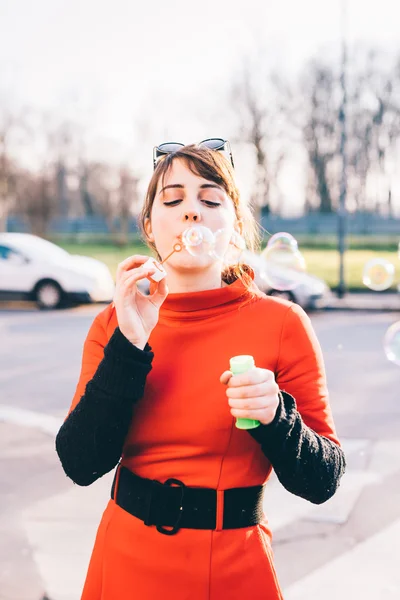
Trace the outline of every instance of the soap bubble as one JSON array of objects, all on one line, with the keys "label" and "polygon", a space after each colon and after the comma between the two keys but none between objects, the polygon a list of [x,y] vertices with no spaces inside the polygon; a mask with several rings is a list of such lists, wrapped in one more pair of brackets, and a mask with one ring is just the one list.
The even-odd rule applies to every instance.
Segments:
[{"label": "soap bubble", "polygon": [[298,251],[298,244],[295,238],[290,234],[286,232],[279,232],[273,235],[272,235],[267,244],[267,248],[274,246],[277,248],[285,249],[294,251]]},{"label": "soap bubble", "polygon": [[215,242],[211,254],[212,257],[219,260],[223,260],[229,248],[230,244],[230,232],[226,229],[220,229],[215,232],[214,237]]},{"label": "soap bubble", "polygon": [[182,235],[182,242],[189,253],[193,256],[197,256],[208,255],[214,249],[215,241],[214,235],[210,229],[204,226],[196,225],[185,230]]},{"label": "soap bubble", "polygon": [[246,248],[246,244],[245,240],[239,232],[233,231],[231,235],[230,244],[237,248],[238,250],[242,251]]},{"label": "soap bubble", "polygon": [[400,366],[400,320],[389,327],[384,337],[384,341],[383,343],[386,356],[390,361]]},{"label": "soap bubble", "polygon": [[294,289],[301,283],[302,275],[306,270],[306,266],[304,258],[299,251],[297,242],[293,236],[287,233],[283,232],[271,237],[266,247],[261,254],[264,264],[263,272],[268,285],[272,288],[281,291],[289,291]]},{"label": "soap bubble", "polygon": [[214,233],[215,240],[215,244],[211,254],[214,258],[225,261],[223,262],[228,265],[237,263],[242,253],[246,246],[244,238],[237,232],[226,229],[219,229]]},{"label": "soap bubble", "polygon": [[393,264],[387,260],[378,258],[369,261],[365,264],[363,272],[363,283],[369,288],[375,291],[382,291],[390,288],[393,283],[395,274],[395,268]]}]

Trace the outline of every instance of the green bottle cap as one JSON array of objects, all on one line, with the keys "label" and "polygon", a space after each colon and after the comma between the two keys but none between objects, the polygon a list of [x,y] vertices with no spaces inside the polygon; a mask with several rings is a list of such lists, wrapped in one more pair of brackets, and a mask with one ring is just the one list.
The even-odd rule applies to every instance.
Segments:
[{"label": "green bottle cap", "polygon": [[255,362],[253,356],[249,355],[241,355],[230,358],[230,368],[231,372],[235,375],[243,373],[255,367]]},{"label": "green bottle cap", "polygon": [[[242,374],[255,367],[255,362],[253,356],[249,355],[238,355],[230,359],[230,369],[234,376],[235,375]],[[258,427],[260,424],[260,422],[256,420],[239,418],[236,421],[236,427],[240,429],[252,429]]]}]

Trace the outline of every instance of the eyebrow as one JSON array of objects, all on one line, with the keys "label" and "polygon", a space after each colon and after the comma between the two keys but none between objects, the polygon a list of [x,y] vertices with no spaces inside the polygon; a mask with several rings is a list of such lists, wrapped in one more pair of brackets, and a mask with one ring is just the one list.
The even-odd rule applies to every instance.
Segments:
[{"label": "eyebrow", "polygon": [[[183,189],[186,187],[182,184],[171,184],[162,188],[159,193],[160,194],[167,189],[172,189],[170,188],[179,189]],[[217,189],[222,190],[221,186],[218,185],[213,183],[209,183],[205,184],[201,184],[200,189],[204,189],[213,188]]]}]

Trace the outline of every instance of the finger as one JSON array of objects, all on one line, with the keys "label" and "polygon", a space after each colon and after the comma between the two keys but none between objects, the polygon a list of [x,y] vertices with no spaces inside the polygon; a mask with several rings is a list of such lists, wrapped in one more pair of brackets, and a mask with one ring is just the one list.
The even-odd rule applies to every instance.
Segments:
[{"label": "finger", "polygon": [[237,399],[252,398],[260,396],[274,395],[279,392],[279,387],[275,381],[276,380],[270,380],[260,384],[237,387],[227,387],[226,393],[229,398]]},{"label": "finger", "polygon": [[227,384],[233,375],[231,371],[226,371],[221,375],[220,380],[220,382],[225,385]]},{"label": "finger", "polygon": [[154,291],[149,297],[149,299],[156,307],[160,307],[166,298],[169,292],[166,280],[164,277],[161,281],[155,284],[157,286]]},{"label": "finger", "polygon": [[267,397],[265,396],[261,396],[252,398],[242,399],[235,399],[229,398],[228,401],[229,407],[240,410],[251,410],[268,409],[269,407],[276,406],[277,400],[277,395],[272,395]]},{"label": "finger", "polygon": [[150,276],[150,275],[155,273],[154,267],[150,267],[147,269],[139,269],[134,271],[126,278],[117,285],[118,289],[122,291],[122,293],[126,292],[130,292],[137,282]]},{"label": "finger", "polygon": [[138,267],[146,262],[149,258],[149,256],[143,255],[132,255],[120,263],[117,268],[117,277],[123,273],[133,268]]},{"label": "finger", "polygon": [[149,270],[151,270],[151,274],[155,273],[157,269],[153,262],[148,264],[142,264],[138,266],[133,266],[129,269],[120,271],[119,275],[117,275],[117,282],[119,281],[123,282],[127,279],[131,277],[132,274],[136,272],[141,273],[148,273]]},{"label": "finger", "polygon": [[149,282],[149,294],[150,296],[154,294],[156,291],[158,287],[158,283],[150,279]]},{"label": "finger", "polygon": [[238,387],[257,384],[270,380],[275,379],[274,372],[266,369],[260,368],[253,368],[245,373],[233,376],[229,383],[229,387]]},{"label": "finger", "polygon": [[248,419],[255,420],[266,423],[272,421],[276,413],[276,409],[270,408],[272,409],[247,410],[231,409],[231,413],[233,417],[238,418]]},{"label": "finger", "polygon": [[[167,285],[166,282],[167,281],[166,276],[158,282],[153,280],[154,279],[150,279],[149,291],[149,295],[151,296],[159,291],[164,290]],[[165,282],[165,286],[164,288],[164,284]]]}]

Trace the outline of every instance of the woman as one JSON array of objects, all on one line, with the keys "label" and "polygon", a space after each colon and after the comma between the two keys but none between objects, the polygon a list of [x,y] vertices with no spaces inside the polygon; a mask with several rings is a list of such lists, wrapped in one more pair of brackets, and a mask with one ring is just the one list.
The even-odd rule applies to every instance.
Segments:
[{"label": "woman", "polygon": [[[142,267],[149,257],[132,255],[118,266],[114,302],[95,318],[85,342],[80,380],[68,415],[57,436],[56,447],[66,474],[79,485],[89,485],[118,464],[110,499],[100,523],[81,600],[151,600],[161,597],[173,600],[240,600],[249,594],[256,600],[283,598],[274,570],[270,531],[262,509],[263,492],[272,467],[286,490],[319,505],[334,495],[345,468],[345,459],[337,438],[327,396],[325,372],[320,348],[307,315],[294,303],[264,295],[254,286],[252,270],[240,264],[224,270],[222,260],[208,255],[193,256],[186,249],[172,254],[164,264],[168,277],[150,285],[150,295],[144,296],[136,285],[156,272],[153,266]],[[223,154],[202,145],[159,150],[140,220],[147,243],[163,261],[188,227],[198,225],[222,232],[223,255],[232,239],[242,234],[251,248],[255,229],[254,219],[240,200],[232,166]],[[257,368],[238,376],[229,372],[229,358],[244,354],[253,355]],[[245,431],[234,426],[237,417],[259,420],[259,427]]]}]

